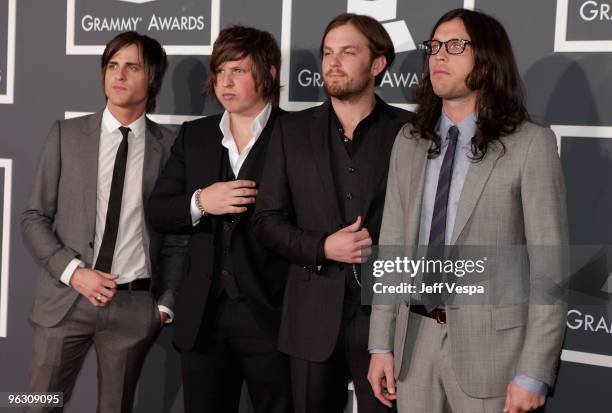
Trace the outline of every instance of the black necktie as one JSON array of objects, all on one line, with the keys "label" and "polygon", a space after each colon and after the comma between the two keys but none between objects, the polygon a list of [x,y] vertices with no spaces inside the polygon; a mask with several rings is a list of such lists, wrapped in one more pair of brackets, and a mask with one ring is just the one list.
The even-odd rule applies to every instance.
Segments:
[{"label": "black necktie", "polygon": [[119,129],[123,137],[117,151],[114,166],[111,185],[105,225],[101,246],[98,255],[96,263],[94,268],[110,274],[119,225],[122,201],[122,197],[127,160],[128,150],[128,135],[131,129],[121,126]]},{"label": "black necktie", "polygon": [[[440,170],[435,200],[430,231],[428,247],[428,259],[444,259],[444,253],[447,215],[447,209],[455,155],[459,131],[457,126],[452,126],[448,132],[448,144]],[[424,299],[428,312],[434,309],[437,305],[432,302],[431,296]],[[433,281],[431,273],[426,275],[430,278],[428,285]],[[438,275],[443,278],[439,281],[444,281],[443,273]],[[439,299],[444,298],[434,294]]]}]

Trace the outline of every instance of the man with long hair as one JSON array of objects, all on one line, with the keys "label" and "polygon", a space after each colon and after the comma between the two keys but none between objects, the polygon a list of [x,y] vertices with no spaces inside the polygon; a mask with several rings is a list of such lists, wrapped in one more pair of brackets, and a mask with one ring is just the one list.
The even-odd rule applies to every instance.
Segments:
[{"label": "man with long hair", "polygon": [[374,93],[395,56],[392,40],[381,24],[371,17],[352,14],[340,14],[329,23],[321,40],[322,68],[325,89],[330,98],[320,106],[289,115],[280,120],[273,135],[256,206],[255,231],[260,241],[291,261],[282,317],[279,344],[280,350],[291,355],[291,376],[295,408],[298,413],[342,412],[347,400],[348,379],[353,380],[359,411],[363,413],[388,411],[371,393],[366,377],[368,362],[367,343],[370,307],[361,305],[361,276],[358,264],[363,261],[362,250],[377,242],[382,213],[390,152],[398,129],[411,118],[409,112],[389,106]]},{"label": "man with long hair", "polygon": [[169,160],[153,192],[148,210],[153,225],[158,231],[191,234],[188,271],[183,282],[178,300],[174,342],[181,351],[185,412],[238,412],[242,383],[245,382],[256,413],[288,413],[292,411],[288,357],[277,350],[281,306],[288,263],[258,242],[252,230],[251,219],[263,168],[268,161],[266,155],[272,129],[284,112],[279,106],[281,53],[275,38],[268,32],[244,26],[232,26],[221,31],[214,43],[206,91],[214,95],[225,109],[223,113],[183,124]]},{"label": "man with long hair", "polygon": [[[172,319],[176,291],[182,274],[186,250],[186,238],[181,236],[163,236],[152,231],[144,218],[143,206],[170,151],[175,135],[147,118],[145,113],[153,111],[167,65],[166,53],[156,40],[134,32],[126,32],[118,35],[107,44],[101,59],[102,82],[106,98],[106,108],[92,115],[54,122],[46,140],[27,207],[22,216],[21,226],[25,244],[42,268],[38,281],[31,318],[34,328],[34,347],[31,392],[63,392],[64,404],[69,401],[78,374],[91,345],[95,348],[98,365],[98,412],[131,412],[138,378],[146,354],[162,325]],[[33,408],[27,411],[58,411],[62,409]]]},{"label": "man with long hair", "polygon": [[495,275],[504,274],[506,285],[522,284],[522,274],[505,270],[500,257],[521,245],[529,255],[527,279],[532,291],[525,302],[487,303],[492,305],[454,305],[449,301],[431,301],[431,295],[423,294],[420,302],[412,303],[413,295],[398,305],[375,305],[371,316],[369,348],[373,352],[368,377],[377,398],[388,405],[396,398],[399,412],[502,412],[525,412],[543,405],[548,390],[554,383],[565,328],[566,306],[562,296],[550,302],[539,301],[534,295],[540,276],[562,277],[554,260],[543,259],[537,246],[564,247],[568,241],[565,189],[555,136],[551,130],[531,123],[523,102],[522,86],[509,39],[502,25],[496,19],[479,12],[457,8],[447,13],[437,22],[424,46],[427,56],[423,79],[416,92],[418,109],[412,122],[400,131],[393,148],[380,241],[381,245],[427,246],[428,252],[441,247],[451,251],[460,246],[496,246],[500,255],[487,257]]}]

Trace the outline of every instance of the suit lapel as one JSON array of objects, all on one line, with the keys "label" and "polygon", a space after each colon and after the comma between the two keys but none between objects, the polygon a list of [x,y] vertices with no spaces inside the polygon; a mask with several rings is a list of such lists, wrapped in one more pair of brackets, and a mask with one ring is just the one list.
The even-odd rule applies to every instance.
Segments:
[{"label": "suit lapel", "polygon": [[84,211],[85,217],[84,221],[89,228],[87,232],[92,235],[90,239],[94,239],[96,216],[97,200],[98,164],[101,130],[102,110],[89,117],[84,125],[82,135],[79,141],[82,166],[81,169],[83,175],[81,180],[84,184],[83,192],[84,194]]},{"label": "suit lapel", "polygon": [[408,245],[414,246],[418,245],[421,212],[423,196],[423,192],[425,183],[426,168],[428,160],[428,150],[430,146],[431,142],[420,138],[410,138],[415,140],[416,144],[412,159],[410,161],[409,168],[412,172],[409,178],[409,187],[407,191],[408,197],[405,208],[404,214],[407,218],[406,223],[407,228],[406,243]]},{"label": "suit lapel", "polygon": [[499,144],[491,144],[488,149],[486,156],[480,161],[471,163],[461,192],[451,239],[451,245],[455,244],[473,212],[488,179],[496,163],[497,159],[501,156],[502,152],[501,148]]},{"label": "suit lapel", "polygon": [[[228,161],[227,149],[221,143],[223,137],[218,121],[209,126],[213,129],[202,128],[199,132],[199,144],[190,146],[189,149],[194,157],[201,160],[197,166],[197,169],[193,172],[195,176],[198,176],[196,188],[203,188],[221,181],[223,173],[221,169],[223,162]],[[212,229],[212,233],[216,235],[216,229],[220,218],[213,216],[211,220]]]},{"label": "suit lapel", "polygon": [[340,224],[345,223],[341,215],[337,198],[337,193],[331,168],[331,157],[329,143],[329,111],[330,101],[328,100],[314,111],[312,122],[310,125],[309,138],[312,150],[312,156],[311,158],[315,165],[321,179],[321,186],[328,204],[328,210],[332,212],[335,216],[335,221]]},{"label": "suit lapel", "polygon": [[368,135],[372,142],[367,142],[364,149],[371,150],[375,153],[373,162],[365,162],[365,174],[367,178],[365,185],[365,192],[366,196],[363,206],[363,219],[365,220],[377,191],[375,186],[381,183],[388,170],[389,158],[391,153],[391,149],[397,135],[398,126],[395,118],[388,118],[385,109],[381,107],[379,115],[383,118],[376,123],[375,130]]},{"label": "suit lapel", "polygon": [[[278,109],[273,108],[267,123],[256,142],[241,167],[237,179],[255,180],[258,186],[259,186],[265,163],[265,158],[268,141],[273,129],[275,119],[278,113]],[[254,210],[254,204],[250,204],[246,213],[236,215],[236,219],[239,221],[250,217]]]},{"label": "suit lapel", "polygon": [[145,151],[144,155],[142,188],[143,196],[143,204],[146,205],[151,192],[161,169],[162,145],[160,141],[162,137],[160,131],[156,125],[146,118],[145,145]]},{"label": "suit lapel", "polygon": [[265,126],[255,144],[248,155],[240,169],[237,179],[251,179],[256,181],[260,180],[262,174],[265,161],[265,153],[270,135],[271,135],[276,117],[279,109],[273,108],[269,118]]}]

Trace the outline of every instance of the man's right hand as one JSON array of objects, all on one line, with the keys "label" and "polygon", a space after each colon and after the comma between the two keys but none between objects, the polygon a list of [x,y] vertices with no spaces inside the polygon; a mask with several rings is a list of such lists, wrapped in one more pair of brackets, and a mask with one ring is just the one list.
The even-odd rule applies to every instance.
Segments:
[{"label": "man's right hand", "polygon": [[116,291],[116,280],[118,276],[113,274],[109,274],[101,271],[84,268],[77,268],[70,279],[70,285],[78,292],[89,300],[95,307],[104,307],[107,303],[111,301]]},{"label": "man's right hand", "polygon": [[396,399],[397,395],[396,394],[394,374],[394,362],[393,353],[389,352],[390,353],[376,353],[371,355],[371,358],[367,378],[371,385],[374,394],[377,399],[386,406],[390,408],[392,407],[392,401]]},{"label": "man's right hand", "polygon": [[230,213],[236,214],[245,212],[248,208],[244,205],[255,203],[255,197],[257,193],[256,182],[249,180],[234,180],[236,181],[218,182],[202,189],[200,196],[200,204],[207,213],[213,215],[222,215]]},{"label": "man's right hand", "polygon": [[328,260],[350,264],[365,263],[369,254],[368,252],[372,244],[372,240],[367,228],[361,228],[362,220],[360,215],[354,223],[339,230],[326,238],[324,242],[324,250],[326,259]]}]

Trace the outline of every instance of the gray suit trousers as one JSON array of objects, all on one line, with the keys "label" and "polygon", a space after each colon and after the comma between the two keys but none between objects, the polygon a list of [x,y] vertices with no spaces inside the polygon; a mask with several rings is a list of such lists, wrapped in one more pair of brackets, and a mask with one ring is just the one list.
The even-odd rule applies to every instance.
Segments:
[{"label": "gray suit trousers", "polygon": [[473,398],[466,394],[462,389],[453,370],[449,352],[450,343],[448,339],[447,325],[439,324],[434,319],[411,313],[408,327],[404,357],[406,366],[397,383],[397,403],[398,413],[501,413],[504,406],[505,397],[481,398]]},{"label": "gray suit trousers", "polygon": [[[160,330],[160,318],[157,304],[149,291],[118,291],[110,303],[100,308],[95,307],[84,297],[80,296],[65,318],[54,327],[46,327],[34,324],[34,349],[30,392],[63,392],[65,405],[69,400],[78,374],[87,353],[93,344],[97,357],[99,385],[98,392],[97,413],[108,413],[131,412],[138,378],[147,352]],[[27,413],[50,412],[62,412],[63,408],[37,408],[26,409]]]}]

